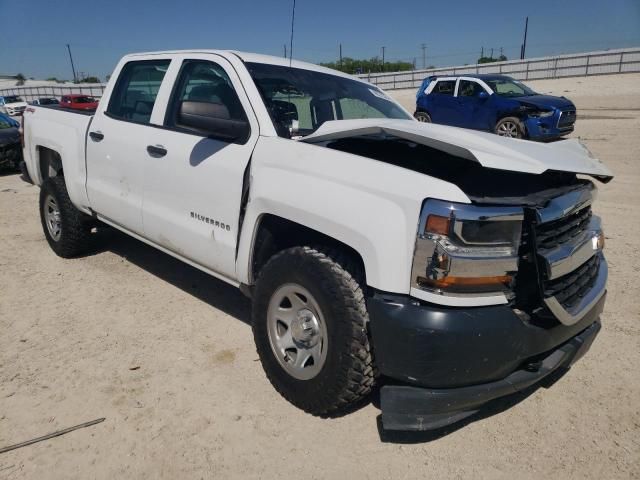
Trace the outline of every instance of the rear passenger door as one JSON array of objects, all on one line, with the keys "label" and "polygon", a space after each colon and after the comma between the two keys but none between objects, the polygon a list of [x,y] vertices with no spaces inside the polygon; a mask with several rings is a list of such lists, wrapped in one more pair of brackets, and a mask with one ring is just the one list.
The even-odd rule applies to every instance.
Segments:
[{"label": "rear passenger door", "polygon": [[87,141],[87,192],[91,207],[107,220],[136,233],[143,234],[142,213],[144,178],[144,170],[148,154],[146,148],[156,130],[151,124],[152,113],[156,105],[156,97],[171,62],[169,58],[156,57],[148,60],[130,61],[122,66],[116,83],[110,95],[108,105],[100,105],[90,125]]},{"label": "rear passenger door", "polygon": [[[143,210],[145,236],[155,243],[180,256],[230,279],[236,279],[235,258],[244,175],[259,134],[257,120],[238,76],[232,65],[221,56],[210,54],[185,54],[175,57],[169,77],[173,80],[164,86],[159,98],[166,107],[165,112],[154,112],[154,122],[162,123],[162,128],[154,129],[145,139],[151,150],[145,157],[145,196]],[[231,141],[224,130],[202,131],[182,123],[181,108],[193,108],[196,104],[226,112],[229,121],[249,123],[250,130],[244,137]]]},{"label": "rear passenger door", "polygon": [[456,79],[439,79],[431,91],[430,96],[431,107],[429,112],[433,122],[446,125],[456,125],[457,104],[454,95],[456,83]]}]

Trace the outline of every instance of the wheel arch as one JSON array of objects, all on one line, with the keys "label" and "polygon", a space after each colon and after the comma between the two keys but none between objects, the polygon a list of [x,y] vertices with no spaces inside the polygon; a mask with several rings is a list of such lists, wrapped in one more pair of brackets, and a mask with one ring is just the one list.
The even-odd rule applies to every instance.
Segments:
[{"label": "wheel arch", "polygon": [[349,265],[342,265],[360,284],[364,288],[366,284],[366,269],[363,257],[356,249],[342,241],[320,232],[315,229],[284,217],[270,213],[263,213],[258,219],[254,230],[249,257],[249,284],[254,283],[261,269],[272,256],[288,248],[296,246],[323,246],[333,250],[338,250],[349,259]]},{"label": "wheel arch", "polygon": [[39,145],[36,148],[38,171],[38,175],[40,179],[40,183],[43,183],[47,178],[57,176],[64,176],[64,171],[63,164],[61,155],[57,151],[50,148]]}]

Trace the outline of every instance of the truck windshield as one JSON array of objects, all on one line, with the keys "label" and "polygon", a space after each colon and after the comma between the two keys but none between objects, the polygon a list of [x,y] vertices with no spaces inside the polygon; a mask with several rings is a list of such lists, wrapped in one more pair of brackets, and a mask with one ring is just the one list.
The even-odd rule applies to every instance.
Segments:
[{"label": "truck windshield", "polygon": [[12,103],[22,102],[22,100],[20,97],[16,96],[8,96],[4,97],[5,101],[5,103],[9,104]]},{"label": "truck windshield", "polygon": [[535,95],[537,93],[522,83],[512,79],[507,79],[502,78],[498,79],[484,80],[497,95],[505,97],[517,97]]},{"label": "truck windshield", "polygon": [[326,121],[338,120],[375,118],[412,119],[407,113],[377,87],[339,76],[303,69],[257,63],[248,63],[247,67],[268,109],[279,136],[289,138],[293,136],[310,135]]}]

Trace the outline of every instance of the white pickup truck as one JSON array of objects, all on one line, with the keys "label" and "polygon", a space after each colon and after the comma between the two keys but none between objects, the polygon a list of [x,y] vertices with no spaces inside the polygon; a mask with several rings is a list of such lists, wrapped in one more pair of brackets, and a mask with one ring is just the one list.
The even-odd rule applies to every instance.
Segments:
[{"label": "white pickup truck", "polygon": [[24,117],[24,156],[30,177],[41,187],[40,210],[44,234],[53,251],[65,258],[87,251],[95,225],[106,223],[243,290],[253,301],[253,332],[262,366],[273,385],[289,402],[314,415],[333,416],[365,398],[380,378],[385,380],[380,392],[383,426],[388,429],[434,429],[470,415],[486,402],[536,384],[553,371],[565,369],[586,352],[599,330],[606,290],[607,266],[602,251],[604,235],[590,207],[596,192],[594,184],[579,173],[606,183],[613,174],[577,140],[540,144],[451,127],[420,123],[376,86],[338,72],[301,62],[235,51],[193,50],[128,55],[119,62],[94,115],[43,106],[27,106]]}]

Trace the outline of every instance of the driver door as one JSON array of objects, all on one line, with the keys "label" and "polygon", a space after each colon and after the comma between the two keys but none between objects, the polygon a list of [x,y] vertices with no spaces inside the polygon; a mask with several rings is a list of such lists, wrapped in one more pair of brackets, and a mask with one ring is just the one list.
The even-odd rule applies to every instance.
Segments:
[{"label": "driver door", "polygon": [[[159,95],[167,99],[165,112],[154,112],[153,122],[161,128],[153,128],[146,138],[145,179],[143,218],[145,236],[155,243],[184,258],[229,278],[236,278],[235,257],[244,174],[258,137],[258,123],[236,72],[227,60],[217,55],[185,55],[174,58],[175,68],[171,73],[175,81],[168,83]],[[182,124],[181,108],[187,104],[212,104],[228,113],[229,120],[248,123],[250,131],[246,137],[231,141],[220,131],[202,131]]]},{"label": "driver door", "polygon": [[[459,79],[456,97],[457,102],[456,106],[457,112],[457,126],[465,128],[481,130],[487,130],[489,127],[488,117],[490,112],[488,106],[489,98],[488,94],[482,85],[475,81],[468,79]],[[483,91],[485,95],[482,95]]]}]

